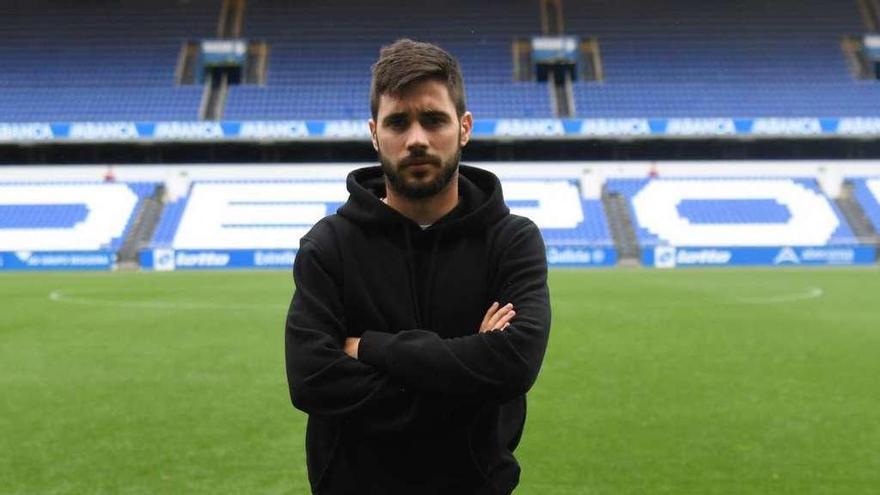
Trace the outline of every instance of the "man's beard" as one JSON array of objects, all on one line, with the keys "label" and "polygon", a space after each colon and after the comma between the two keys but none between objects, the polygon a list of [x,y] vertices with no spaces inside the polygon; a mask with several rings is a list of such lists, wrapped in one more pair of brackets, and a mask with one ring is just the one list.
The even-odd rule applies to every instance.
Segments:
[{"label": "man's beard", "polygon": [[[379,158],[383,172],[391,188],[397,193],[406,198],[416,200],[431,197],[442,191],[452,180],[457,173],[463,148],[459,146],[454,156],[449,161],[443,161],[435,155],[422,154],[410,155],[395,166],[379,149]],[[441,166],[440,172],[429,183],[413,183],[405,179],[401,173],[408,165],[426,163],[432,166]]]}]

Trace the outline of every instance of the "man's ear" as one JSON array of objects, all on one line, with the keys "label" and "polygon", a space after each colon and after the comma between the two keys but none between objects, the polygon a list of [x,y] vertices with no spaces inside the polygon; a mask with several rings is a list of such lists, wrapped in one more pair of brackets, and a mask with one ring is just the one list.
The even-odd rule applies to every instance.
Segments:
[{"label": "man's ear", "polygon": [[371,136],[371,140],[374,148],[378,153],[379,147],[377,137],[377,126],[375,120],[371,118],[368,122],[370,132]]},{"label": "man's ear", "polygon": [[469,141],[473,127],[473,117],[470,111],[466,111],[464,115],[462,116],[461,121],[460,146],[464,147]]}]

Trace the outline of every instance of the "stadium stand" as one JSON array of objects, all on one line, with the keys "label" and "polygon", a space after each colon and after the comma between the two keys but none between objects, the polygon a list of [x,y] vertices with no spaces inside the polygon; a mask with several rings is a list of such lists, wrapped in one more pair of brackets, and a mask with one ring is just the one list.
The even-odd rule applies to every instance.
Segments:
[{"label": "stadium stand", "polygon": [[[248,182],[238,181],[198,181],[193,184],[189,195],[166,206],[151,243],[151,248],[198,249],[273,249],[296,248],[302,235],[323,216],[333,213],[348,198],[343,182],[337,180]],[[601,201],[582,199],[577,180],[537,179],[533,180],[512,180],[504,182],[506,200],[512,212],[531,217],[543,232],[547,246],[594,246],[611,247],[613,243]]]},{"label": "stadium stand", "polygon": [[[880,83],[853,79],[839,44],[842,36],[865,32],[855,3],[817,0],[770,2],[653,2],[603,0],[595,2],[567,2],[563,8],[566,33],[599,38],[605,81],[573,84],[577,117],[604,118],[663,118],[852,117],[880,115]],[[266,86],[231,86],[222,118],[228,120],[305,119],[367,119],[370,69],[380,46],[403,36],[440,43],[460,59],[466,79],[470,108],[478,118],[546,118],[554,115],[546,84],[513,81],[512,40],[540,34],[539,2],[532,0],[500,2],[403,2],[396,0],[345,2],[250,0],[244,14],[244,37],[269,41],[271,48]],[[221,2],[215,0],[121,0],[82,9],[74,3],[36,0],[4,2],[0,6],[0,57],[5,69],[0,76],[0,120],[5,122],[197,120],[202,86],[174,86],[174,71],[182,41],[213,37]]]},{"label": "stadium stand", "polygon": [[85,10],[78,2],[60,2],[48,0],[0,2],[0,60],[4,69],[0,75],[0,122],[154,120],[196,120],[203,88],[199,86],[174,86],[174,72],[181,45],[186,38],[211,37],[216,24],[218,2],[162,0],[120,0],[104,4],[91,2]]},{"label": "stadium stand", "polygon": [[[668,267],[666,251],[678,249],[676,264],[766,264],[797,263],[828,264],[874,263],[874,235],[855,236],[853,219],[880,224],[880,178],[850,178],[847,183],[857,215],[846,216],[840,202],[826,195],[816,178],[808,176],[669,176],[650,178],[624,178],[608,173],[602,188],[592,182],[597,176],[524,174],[519,166],[501,174],[507,204],[513,213],[530,217],[544,236],[548,259],[555,266],[610,266],[618,263]],[[319,219],[336,211],[348,196],[340,170],[320,177],[299,171],[295,179],[266,170],[271,175],[256,179],[228,175],[227,169],[191,177],[167,171],[164,184],[144,177],[130,182],[98,182],[90,180],[0,182],[0,269],[93,268],[136,267],[138,262],[143,269],[254,268],[290,268],[301,238]],[[73,262],[76,254],[104,256],[86,265]],[[621,224],[620,213],[625,212],[627,220]],[[165,195],[164,206],[156,203]]]},{"label": "stadium stand", "polygon": [[880,178],[872,178],[868,179],[862,178],[857,179],[853,179],[855,197],[874,228],[875,232],[880,232]]},{"label": "stadium stand", "polygon": [[608,179],[607,189],[621,194],[628,198],[639,241],[642,247],[661,245],[692,246],[804,246],[853,245],[857,243],[852,231],[834,203],[825,196],[814,179],[799,178],[787,179],[714,179]]},{"label": "stadium stand", "polygon": [[738,2],[646,2],[634,0],[590,2],[566,2],[565,7],[566,31],[570,34],[599,37],[606,79],[601,83],[577,82],[574,87],[577,115],[607,118],[647,117],[652,118],[722,117],[733,118],[778,117],[831,117],[877,115],[880,111],[880,84],[854,80],[840,47],[842,36],[865,32],[855,2],[831,2],[819,0],[787,0],[772,2],[753,0]]},{"label": "stadium stand", "polygon": [[131,227],[142,201],[154,192],[157,185],[153,183],[91,183],[71,182],[67,183],[0,183],[0,251],[93,251],[97,250],[118,251]]},{"label": "stadium stand", "polygon": [[538,225],[548,246],[612,246],[613,242],[608,225],[603,205],[600,200],[583,199],[578,182],[574,180],[548,180],[508,180],[503,182],[506,202],[513,213],[529,217]]},{"label": "stadium stand", "polygon": [[267,86],[263,87],[233,87],[230,91],[225,117],[230,120],[276,118],[317,119],[365,119],[369,117],[370,66],[375,61],[380,47],[398,38],[407,37],[439,43],[459,58],[465,77],[470,109],[481,118],[532,118],[553,117],[546,85],[529,82],[512,82],[511,42],[515,37],[535,35],[540,31],[538,2],[531,0],[515,0],[504,2],[470,2],[463,0],[440,2],[413,2],[389,1],[346,3],[343,8],[336,2],[263,0],[250,0],[248,4],[244,33],[246,37],[270,40],[272,47]]},{"label": "stadium stand", "polygon": [[161,248],[168,248],[172,247],[175,234],[180,221],[187,204],[188,196],[184,196],[172,202],[165,203],[162,214],[154,232],[153,238],[150,243],[152,247]]},{"label": "stadium stand", "polygon": [[338,181],[206,182],[193,183],[171,245],[177,249],[202,249],[206,248],[245,249],[297,248],[300,238],[321,218],[331,212],[333,205],[337,205],[347,198],[347,192],[343,184]]}]

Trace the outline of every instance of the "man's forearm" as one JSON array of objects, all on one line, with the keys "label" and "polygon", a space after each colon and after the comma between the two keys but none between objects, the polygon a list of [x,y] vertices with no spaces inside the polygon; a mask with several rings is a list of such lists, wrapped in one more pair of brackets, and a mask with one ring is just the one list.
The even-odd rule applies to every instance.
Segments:
[{"label": "man's forearm", "polygon": [[[481,333],[491,331],[503,330],[507,328],[516,314],[512,303],[502,306],[496,301],[490,306],[485,315],[478,331]],[[360,337],[347,337],[344,343],[344,352],[349,356],[357,360],[360,341]]]}]

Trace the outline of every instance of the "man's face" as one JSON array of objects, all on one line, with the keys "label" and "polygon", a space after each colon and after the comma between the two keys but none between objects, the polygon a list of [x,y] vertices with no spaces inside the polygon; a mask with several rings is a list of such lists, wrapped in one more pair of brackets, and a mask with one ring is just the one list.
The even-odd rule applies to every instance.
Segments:
[{"label": "man's face", "polygon": [[369,122],[374,147],[378,152],[381,165],[390,186],[399,194],[410,199],[426,198],[437,194],[451,182],[457,171],[462,147],[468,142],[472,126],[472,116],[468,111],[459,119],[456,115],[455,106],[444,83],[434,80],[418,81],[398,96],[381,95],[376,119]]}]

